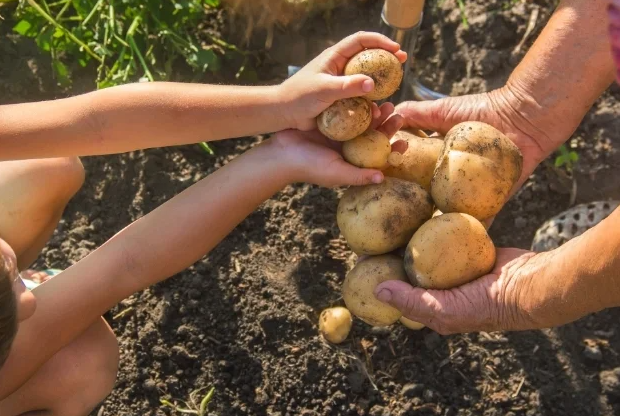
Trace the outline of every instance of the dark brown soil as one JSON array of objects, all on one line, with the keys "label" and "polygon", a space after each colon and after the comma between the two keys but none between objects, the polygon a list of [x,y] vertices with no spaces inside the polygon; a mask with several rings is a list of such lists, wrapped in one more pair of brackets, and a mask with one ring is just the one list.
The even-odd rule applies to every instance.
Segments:
[{"label": "dark brown soil", "polygon": [[[427,329],[415,333],[398,326],[376,330],[356,320],[349,340],[337,347],[324,344],[317,334],[318,315],[325,306],[342,305],[339,288],[354,259],[340,235],[335,220],[339,191],[304,185],[288,186],[238,226],[210,255],[180,274],[124,301],[105,315],[120,339],[122,364],[114,392],[92,415],[173,415],[159,400],[188,400],[193,390],[216,387],[208,412],[220,415],[532,415],[609,416],[620,413],[619,369],[620,337],[618,310],[609,310],[555,330],[514,333],[474,334],[443,337]],[[84,158],[88,178],[81,192],[72,200],[38,266],[63,268],[79,260],[122,228],[246,150],[257,137],[216,143],[216,157],[207,156],[194,146],[150,150],[115,156]],[[505,1],[465,1],[469,28],[464,28],[454,0],[445,0],[440,7],[428,2],[417,58],[427,84],[452,95],[483,91],[501,85],[551,14],[551,1],[537,0],[504,7]],[[620,196],[620,126],[616,87],[597,101],[572,140],[580,157],[577,168],[577,203]],[[500,215],[490,231],[497,245],[528,248],[537,227],[546,219],[569,207],[570,189],[554,170],[542,165]],[[266,83],[285,78],[287,64],[302,64],[332,42],[360,29],[377,29],[379,1],[369,1],[336,11],[328,22],[319,18],[307,22],[298,33],[276,33]],[[4,103],[57,97],[46,63],[28,41],[4,36],[0,41],[0,101]],[[513,53],[535,8],[540,10],[537,29],[519,54]],[[257,34],[257,45],[265,41]]]}]

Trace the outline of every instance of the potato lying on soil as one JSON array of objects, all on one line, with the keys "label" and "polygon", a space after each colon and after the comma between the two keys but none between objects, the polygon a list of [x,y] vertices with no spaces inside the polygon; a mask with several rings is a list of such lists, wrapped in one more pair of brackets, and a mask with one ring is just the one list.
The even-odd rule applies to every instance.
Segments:
[{"label": "potato lying on soil", "polygon": [[374,290],[380,283],[390,280],[408,281],[404,270],[402,259],[393,255],[381,255],[367,258],[361,261],[347,274],[342,287],[342,295],[347,308],[356,316],[368,324],[374,326],[388,326],[396,322],[402,315],[400,311],[376,299],[374,295]]},{"label": "potato lying on soil", "polygon": [[487,219],[497,214],[506,202],[509,193],[521,175],[523,162],[522,154],[516,145],[502,133],[490,125],[478,122],[464,122],[455,126],[447,133],[442,150],[437,163],[431,184],[431,193],[437,207],[444,213],[457,212],[470,214],[480,220]]},{"label": "potato lying on soil", "polygon": [[332,140],[339,141],[345,141],[353,139],[361,134],[369,128],[372,121],[372,105],[367,99],[360,97],[341,99],[335,102],[317,117],[317,125],[320,132]]},{"label": "potato lying on soil", "polygon": [[381,184],[374,184],[352,187],[346,190],[339,202],[337,213],[337,223],[350,248],[359,255],[376,255],[388,253],[407,244],[417,229],[432,216],[433,207],[430,195],[418,184],[395,178],[386,177]]},{"label": "potato lying on soil", "polygon": [[341,343],[347,338],[352,326],[352,316],[348,309],[343,307],[334,307],[323,310],[319,318],[319,330],[325,339],[332,343],[337,344]]},{"label": "potato lying on soil", "polygon": [[344,75],[351,76],[349,75],[362,74],[368,76],[374,80],[375,86],[371,92],[364,96],[373,101],[387,98],[397,91],[401,83],[403,76],[403,66],[395,55],[383,49],[368,49],[358,53],[349,60],[345,66],[344,71]]},{"label": "potato lying on soil", "polygon": [[394,177],[418,183],[426,190],[430,191],[433,176],[436,164],[444,143],[441,138],[419,137],[407,131],[401,130],[394,137],[393,141],[401,140],[406,142],[408,145],[407,149],[404,153],[392,152],[388,158],[389,166],[383,171],[386,176]]},{"label": "potato lying on soil", "polygon": [[495,246],[482,223],[470,215],[461,213],[447,213],[431,219],[420,227],[413,236],[407,247],[404,259],[405,270],[412,284],[427,289],[449,289],[460,286],[478,278],[490,272],[495,264],[496,256]]},{"label": "potato lying on soil", "polygon": [[416,321],[413,321],[403,316],[399,319],[399,320],[402,325],[412,330],[420,330],[422,329],[426,326]]},{"label": "potato lying on soil", "polygon": [[343,143],[342,151],[344,159],[348,162],[360,168],[370,168],[379,169],[384,168],[387,164],[388,157],[391,151],[390,141],[384,134],[376,130],[370,129],[353,139]]}]

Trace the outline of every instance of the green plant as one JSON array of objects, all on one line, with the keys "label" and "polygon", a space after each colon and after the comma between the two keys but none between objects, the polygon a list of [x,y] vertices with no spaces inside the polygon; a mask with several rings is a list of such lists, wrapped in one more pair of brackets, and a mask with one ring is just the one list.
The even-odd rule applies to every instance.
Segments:
[{"label": "green plant", "polygon": [[566,145],[562,145],[558,150],[558,154],[555,159],[555,167],[560,168],[565,167],[568,172],[572,172],[574,165],[579,159],[579,155],[573,150],[569,151]]},{"label": "green plant", "polygon": [[[15,11],[16,23],[12,30],[22,35],[33,38],[40,49],[50,54],[54,76],[60,86],[67,87],[71,86],[71,74],[75,64],[84,67],[94,64],[96,68],[96,87],[100,89],[135,81],[166,81],[170,79],[173,66],[181,59],[198,75],[218,72],[224,60],[238,59],[242,63],[236,77],[255,79],[255,74],[249,62],[250,54],[219,38],[206,29],[197,29],[207,15],[220,6],[220,0],[17,0],[19,4]],[[201,143],[201,148],[211,154],[211,148],[205,143]],[[4,4],[13,0],[1,0]]]},{"label": "green plant", "polygon": [[70,84],[70,69],[65,62],[76,62],[83,67],[94,61],[97,67],[97,88],[103,88],[124,83],[137,78],[144,81],[166,80],[170,77],[172,66],[178,58],[182,58],[191,68],[200,73],[216,72],[221,68],[222,59],[234,54],[246,57],[247,53],[203,30],[197,30],[198,25],[209,11],[219,7],[220,0],[60,0],[49,2],[45,0],[19,0],[20,4],[15,13],[18,21],[14,28],[17,33],[34,38],[39,48],[51,54],[55,73],[60,85]]},{"label": "green plant", "polygon": [[457,0],[457,4],[458,4],[461,16],[463,26],[466,28],[469,28],[469,24],[467,16],[465,11],[465,7],[464,0]]},{"label": "green plant", "polygon": [[169,407],[178,412],[188,414],[194,414],[200,416],[205,416],[207,413],[207,409],[208,405],[213,397],[215,391],[215,387],[212,387],[199,403],[197,401],[198,393],[204,390],[204,388],[193,391],[190,395],[190,404],[184,402],[185,408],[180,407],[174,403],[174,404],[169,401],[165,399],[160,399],[160,403],[165,406]]}]

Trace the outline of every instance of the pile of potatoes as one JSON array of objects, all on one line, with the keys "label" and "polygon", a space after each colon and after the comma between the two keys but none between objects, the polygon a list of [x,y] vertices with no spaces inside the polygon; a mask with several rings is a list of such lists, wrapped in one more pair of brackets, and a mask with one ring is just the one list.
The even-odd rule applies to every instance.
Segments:
[{"label": "pile of potatoes", "polygon": [[[319,129],[330,139],[344,141],[343,157],[350,163],[359,167],[381,169],[386,177],[383,183],[352,187],[346,190],[338,205],[337,224],[352,251],[362,258],[346,277],[341,291],[347,310],[371,326],[389,326],[399,321],[408,328],[419,329],[424,326],[406,318],[396,309],[377,300],[374,295],[375,288],[383,281],[400,280],[425,289],[451,289],[472,281],[490,272],[496,262],[496,250],[483,222],[496,215],[507,201],[509,194],[521,175],[523,159],[518,147],[496,128],[481,122],[464,122],[456,125],[444,136],[429,136],[420,130],[404,129],[398,132],[392,140],[407,143],[405,152],[394,152],[389,139],[381,133],[369,128],[371,119],[369,99],[383,99],[394,93],[402,80],[402,69],[398,59],[389,52],[374,49],[365,51],[352,58],[345,70],[346,74],[363,73],[375,79],[376,90],[369,96],[337,101],[317,118]],[[342,342],[350,330],[352,317],[343,313],[330,325],[331,308],[321,315],[320,332],[331,342]],[[343,321],[346,331],[335,331]]]}]

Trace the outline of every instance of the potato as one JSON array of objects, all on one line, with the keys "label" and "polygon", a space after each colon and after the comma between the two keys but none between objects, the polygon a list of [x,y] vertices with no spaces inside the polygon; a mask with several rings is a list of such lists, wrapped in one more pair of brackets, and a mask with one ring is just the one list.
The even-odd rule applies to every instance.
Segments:
[{"label": "potato", "polygon": [[342,149],[344,159],[348,162],[358,167],[380,169],[384,168],[387,164],[388,157],[391,151],[391,147],[389,139],[382,133],[376,130],[369,129],[357,137],[344,143]]},{"label": "potato", "polygon": [[344,75],[362,74],[368,76],[374,80],[375,86],[371,92],[364,96],[372,101],[385,99],[392,95],[399,87],[403,78],[403,66],[395,55],[383,49],[366,49],[353,56],[346,64],[344,70]]},{"label": "potato", "polygon": [[416,321],[413,321],[403,316],[402,315],[400,319],[399,320],[403,326],[404,326],[412,330],[420,330],[422,329],[426,326]]},{"label": "potato", "polygon": [[359,255],[376,255],[388,253],[407,244],[417,229],[432,216],[432,201],[429,194],[418,184],[395,178],[386,177],[381,184],[374,184],[352,187],[346,190],[339,202],[337,213],[337,223],[341,232],[352,250]]},{"label": "potato", "polygon": [[352,316],[349,310],[343,307],[334,307],[323,310],[319,318],[319,330],[323,337],[332,343],[337,344],[341,343],[347,338],[352,326]]},{"label": "potato", "polygon": [[523,157],[517,146],[498,130],[488,124],[477,122],[465,122],[456,125],[447,134],[434,173],[431,185],[431,194],[438,209],[445,213],[456,212],[469,214],[480,220],[488,219],[498,213],[507,200],[509,193],[521,175],[523,162]]},{"label": "potato", "polygon": [[405,270],[412,284],[427,289],[449,289],[463,285],[490,272],[495,264],[496,256],[496,251],[493,243],[482,223],[472,216],[464,213],[447,213],[431,219],[420,227],[415,233],[407,246],[404,259]]},{"label": "potato", "polygon": [[353,97],[339,100],[335,102],[317,117],[317,125],[320,132],[332,140],[339,141],[345,141],[353,139],[361,134],[369,128],[372,120],[372,108],[371,104],[367,99],[360,97]]},{"label": "potato", "polygon": [[380,283],[390,280],[408,281],[404,270],[402,259],[393,255],[381,255],[367,258],[361,261],[347,274],[342,287],[342,293],[344,301],[347,307],[353,314],[366,323],[373,326],[388,326],[396,322],[402,315],[400,311],[378,300],[374,295],[374,290]]},{"label": "potato", "polygon": [[418,183],[426,190],[430,192],[432,180],[436,164],[444,142],[439,138],[419,137],[405,130],[400,130],[394,137],[393,141],[403,140],[409,145],[404,153],[392,152],[388,158],[388,162],[389,166],[383,170],[384,175]]}]

